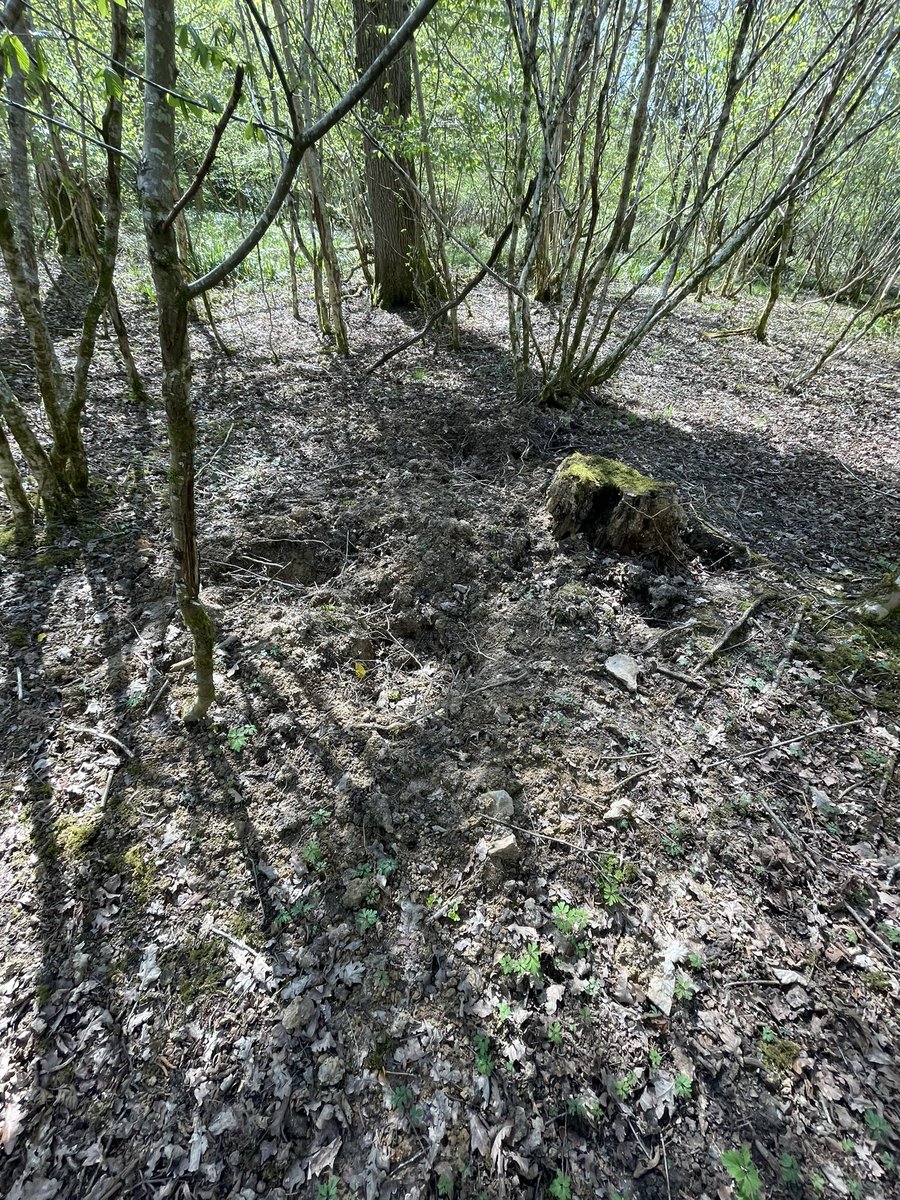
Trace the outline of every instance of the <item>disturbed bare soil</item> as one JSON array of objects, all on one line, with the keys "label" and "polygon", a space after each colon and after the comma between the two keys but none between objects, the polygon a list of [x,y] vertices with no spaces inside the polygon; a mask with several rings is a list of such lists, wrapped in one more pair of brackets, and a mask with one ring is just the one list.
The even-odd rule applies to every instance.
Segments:
[{"label": "disturbed bare soil", "polygon": [[[131,403],[109,351],[100,352],[86,432],[96,485],[78,524],[2,561],[0,1194],[13,1200],[197,1197],[737,1197],[900,1196],[900,842],[897,781],[900,634],[859,625],[853,600],[896,560],[900,496],[897,344],[870,339],[799,391],[790,386],[821,337],[813,309],[782,306],[769,345],[704,335],[746,323],[751,306],[688,304],[593,403],[563,414],[516,402],[502,348],[503,298],[486,290],[475,295],[460,354],[425,343],[368,377],[364,366],[409,331],[400,316],[354,310],[354,358],[338,362],[282,306],[240,293],[221,302],[221,334],[236,353],[224,358],[199,326],[194,332],[201,446],[199,496],[206,595],[219,621],[218,704],[207,724],[186,729],[177,715],[189,692],[188,643],[174,607],[164,508],[166,453],[161,411]],[[753,552],[748,564],[687,563],[675,573],[553,540],[543,498],[557,464],[574,449],[618,458],[663,480]],[[152,314],[131,309],[141,363],[152,379]],[[634,694],[605,668],[614,653],[640,666]],[[5,357],[22,364],[21,335],[6,327]],[[753,613],[716,652],[723,635],[752,603]]]}]

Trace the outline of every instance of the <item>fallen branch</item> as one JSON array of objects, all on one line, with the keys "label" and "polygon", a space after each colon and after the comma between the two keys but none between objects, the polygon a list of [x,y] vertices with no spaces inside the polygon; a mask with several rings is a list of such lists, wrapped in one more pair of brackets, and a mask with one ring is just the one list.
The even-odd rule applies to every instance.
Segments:
[{"label": "fallen branch", "polygon": [[707,686],[705,681],[664,666],[656,662],[652,662],[652,669],[658,673],[692,687],[701,689]]},{"label": "fallen branch", "polygon": [[732,758],[721,759],[705,765],[701,770],[705,771],[723,765],[727,765],[765,754],[772,750],[783,748],[801,741],[809,740],[837,730],[859,725],[863,722],[863,717],[848,721],[828,726],[773,743],[736,756]]},{"label": "fallen branch", "polygon": [[775,597],[777,593],[766,591],[757,596],[732,625],[728,627],[711,648],[704,656],[700,663],[700,669],[707,667],[749,619],[766,601]]},{"label": "fallen branch", "polygon": [[66,723],[65,728],[92,736],[97,739],[106,741],[114,745],[125,753],[130,760],[134,758],[134,753],[116,737],[99,729],[73,724]]}]

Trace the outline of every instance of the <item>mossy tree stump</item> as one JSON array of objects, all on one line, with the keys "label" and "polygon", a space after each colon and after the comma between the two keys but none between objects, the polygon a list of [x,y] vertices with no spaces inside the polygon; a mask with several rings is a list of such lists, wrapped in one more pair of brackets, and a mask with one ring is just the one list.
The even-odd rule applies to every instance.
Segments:
[{"label": "mossy tree stump", "polygon": [[554,523],[554,536],[559,540],[579,533],[590,545],[628,555],[653,555],[660,559],[683,562],[693,557],[681,538],[690,523],[672,484],[651,479],[621,462],[601,457],[574,453],[561,463],[550,485],[546,504]]}]

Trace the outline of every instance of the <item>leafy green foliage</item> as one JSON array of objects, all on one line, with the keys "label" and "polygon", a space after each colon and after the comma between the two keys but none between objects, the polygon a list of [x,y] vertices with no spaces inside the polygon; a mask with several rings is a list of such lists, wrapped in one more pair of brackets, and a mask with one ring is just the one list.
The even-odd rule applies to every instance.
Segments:
[{"label": "leafy green foliage", "polygon": [[257,731],[256,727],[251,724],[246,724],[242,726],[233,727],[228,730],[226,735],[229,747],[236,753],[242,753]]},{"label": "leafy green foliage", "polygon": [[689,1076],[683,1073],[679,1073],[676,1077],[674,1083],[674,1091],[677,1098],[681,1099],[685,1099],[690,1097],[692,1093],[692,1081]]},{"label": "leafy green foliage", "polygon": [[734,1149],[724,1152],[721,1156],[721,1162],[735,1183],[736,1193],[740,1200],[759,1200],[761,1193],[762,1182],[761,1177],[751,1157],[749,1145],[745,1143],[738,1149]]},{"label": "leafy green foliage", "polygon": [[891,1134],[891,1126],[887,1120],[875,1109],[867,1109],[864,1115],[864,1120],[866,1125],[871,1132],[876,1141],[880,1143],[888,1140]]},{"label": "leafy green foliage", "polygon": [[555,1200],[571,1200],[571,1183],[569,1177],[562,1170],[557,1170],[554,1177],[549,1186],[548,1191],[548,1196]]},{"label": "leafy green foliage", "polygon": [[537,943],[531,943],[526,948],[522,955],[516,958],[506,955],[501,958],[499,964],[502,972],[506,975],[517,974],[521,977],[540,977],[541,973],[540,955],[538,949]]},{"label": "leafy green foliage", "polygon": [[378,914],[377,910],[370,908],[363,908],[357,914],[357,925],[361,932],[365,932],[374,927],[378,920]]},{"label": "leafy green foliage", "polygon": [[802,1173],[797,1159],[789,1153],[785,1152],[780,1156],[779,1163],[779,1173],[783,1182],[787,1185],[790,1186],[800,1183],[802,1177]]},{"label": "leafy green foliage", "polygon": [[475,1064],[477,1072],[481,1075],[486,1076],[490,1076],[493,1072],[494,1067],[493,1060],[490,1054],[490,1040],[488,1036],[484,1034],[476,1034],[474,1040],[475,1048],[476,1052],[475,1057]]}]

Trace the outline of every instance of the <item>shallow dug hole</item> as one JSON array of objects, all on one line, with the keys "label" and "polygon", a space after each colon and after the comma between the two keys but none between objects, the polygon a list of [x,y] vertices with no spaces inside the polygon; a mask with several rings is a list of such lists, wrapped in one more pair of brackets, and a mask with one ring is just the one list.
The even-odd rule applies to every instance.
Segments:
[{"label": "shallow dug hole", "polygon": [[[34,558],[7,558],[0,582],[3,672],[0,1078],[4,1105],[0,1192],[17,1197],[481,1197],[740,1197],[735,1170],[778,1197],[898,1195],[900,1092],[897,963],[900,916],[894,630],[871,630],[859,641],[853,598],[888,568],[898,518],[897,354],[888,343],[864,344],[797,396],[784,383],[815,349],[817,332],[802,308],[776,311],[770,348],[743,339],[711,343],[704,333],[747,324],[750,313],[690,305],[625,368],[596,407],[544,414],[516,400],[502,358],[503,303],[487,289],[472,296],[472,340],[462,355],[425,347],[368,379],[360,369],[405,329],[394,317],[355,311],[351,362],[323,358],[302,324],[280,333],[277,364],[258,351],[270,343],[266,311],[219,312],[223,338],[246,348],[225,363],[198,339],[202,561],[221,636],[215,663],[220,702],[203,728],[181,725],[189,647],[174,613],[161,487],[166,467],[159,412],[122,416],[115,364],[101,354],[89,437],[95,471],[111,481],[100,518]],[[675,487],[705,520],[754,552],[750,561],[693,562],[675,571],[552,536],[546,488],[571,451],[614,458]],[[636,664],[635,694],[606,665],[619,654]],[[132,312],[139,351],[151,362],[152,328]]]}]

